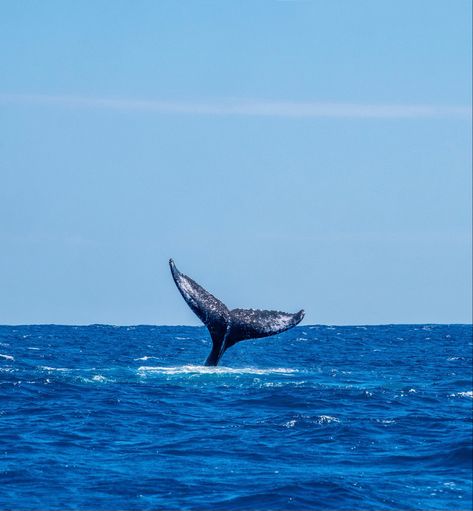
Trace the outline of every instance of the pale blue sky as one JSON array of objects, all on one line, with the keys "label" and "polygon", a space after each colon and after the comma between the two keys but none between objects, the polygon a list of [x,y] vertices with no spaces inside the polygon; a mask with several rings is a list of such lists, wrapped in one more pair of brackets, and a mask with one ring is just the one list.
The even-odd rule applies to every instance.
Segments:
[{"label": "pale blue sky", "polygon": [[194,278],[230,306],[306,310],[306,323],[354,324],[471,321],[471,4],[469,0],[171,1],[0,1],[0,323],[198,324],[174,287],[166,261],[172,256],[181,270]]}]

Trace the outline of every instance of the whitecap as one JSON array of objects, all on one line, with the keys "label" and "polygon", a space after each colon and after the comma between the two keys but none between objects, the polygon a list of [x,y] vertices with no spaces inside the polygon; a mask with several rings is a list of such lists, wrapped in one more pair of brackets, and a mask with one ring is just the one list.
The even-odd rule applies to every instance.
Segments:
[{"label": "whitecap", "polygon": [[26,349],[31,350],[40,350],[40,348],[34,347],[29,347]]},{"label": "whitecap", "polygon": [[98,374],[99,375],[94,375],[92,378],[93,381],[102,382],[108,381],[107,380],[107,378],[102,375]]},{"label": "whitecap", "polygon": [[341,421],[337,418],[332,416],[324,415],[320,415],[322,416],[319,416],[317,421],[319,424],[335,422],[339,422]]},{"label": "whitecap", "polygon": [[295,426],[297,422],[297,421],[293,419],[294,420],[291,420],[283,424],[283,426],[287,428],[291,428]]},{"label": "whitecap", "polygon": [[60,367],[42,366],[38,366],[38,368],[47,371],[69,372],[72,372],[77,371],[75,372],[84,371],[82,372],[101,370],[94,367],[90,368],[68,368]]},{"label": "whitecap", "polygon": [[159,357],[149,356],[142,356],[144,357],[136,358],[135,357],[134,361],[146,361],[150,359],[159,359]]},{"label": "whitecap", "polygon": [[0,357],[6,360],[12,360],[13,362],[14,358],[14,357],[10,355],[0,354]]},{"label": "whitecap", "polygon": [[473,391],[463,391],[465,392],[460,392],[451,394],[448,396],[453,397],[466,397],[473,398]]},{"label": "whitecap", "polygon": [[115,382],[116,380],[109,378],[106,377],[100,374],[96,374],[91,377],[92,378],[81,376],[78,377],[78,380],[83,382],[86,383],[98,383]]},{"label": "whitecap", "polygon": [[71,370],[68,368],[62,368],[46,366],[39,366],[40,368],[41,369],[49,371],[53,371],[66,372]]},{"label": "whitecap", "polygon": [[275,368],[261,369],[250,367],[242,368],[218,367],[191,365],[186,365],[182,366],[171,366],[167,367],[161,366],[140,366],[138,369],[139,372],[145,372],[171,375],[180,374],[215,374],[219,375],[234,374],[255,374],[259,375],[280,374],[288,374],[297,372],[297,370],[288,368]]}]

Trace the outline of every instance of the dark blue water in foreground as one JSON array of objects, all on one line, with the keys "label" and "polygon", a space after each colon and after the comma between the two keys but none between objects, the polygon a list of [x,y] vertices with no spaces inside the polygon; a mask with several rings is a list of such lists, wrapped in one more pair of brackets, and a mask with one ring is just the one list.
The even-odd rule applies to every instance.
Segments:
[{"label": "dark blue water in foreground", "polygon": [[242,342],[224,354],[221,368],[200,367],[210,348],[206,329],[193,327],[116,327],[95,325],[86,327],[54,326],[0,327],[0,509],[9,509],[321,509],[442,509],[471,509],[472,487],[472,326],[447,325],[356,327],[304,326],[272,338]]}]

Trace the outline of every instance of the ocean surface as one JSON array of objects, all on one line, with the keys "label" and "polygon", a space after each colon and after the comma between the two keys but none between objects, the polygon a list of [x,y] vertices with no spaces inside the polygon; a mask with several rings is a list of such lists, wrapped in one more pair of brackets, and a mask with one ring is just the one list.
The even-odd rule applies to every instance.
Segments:
[{"label": "ocean surface", "polygon": [[0,326],[0,509],[44,510],[75,509],[184,509],[453,510],[472,509],[472,325],[393,325],[360,327],[302,326],[274,337],[241,342],[226,352],[218,368],[201,367],[211,347],[205,327],[128,326],[36,326]]}]

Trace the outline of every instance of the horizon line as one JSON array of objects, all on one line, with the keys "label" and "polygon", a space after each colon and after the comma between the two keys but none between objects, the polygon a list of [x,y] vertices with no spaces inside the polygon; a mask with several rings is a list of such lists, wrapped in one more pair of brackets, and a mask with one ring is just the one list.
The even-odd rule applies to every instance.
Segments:
[{"label": "horizon line", "polygon": [[285,100],[281,101],[260,99],[252,100],[241,98],[217,99],[206,101],[171,100],[99,97],[67,95],[29,94],[9,94],[0,92],[0,103],[7,104],[28,103],[38,105],[56,105],[71,108],[90,108],[123,111],[136,111],[163,114],[188,115],[266,117],[301,118],[336,118],[381,119],[471,118],[472,112],[471,106],[419,104],[373,103],[323,101],[295,101]]},{"label": "horizon line", "polygon": [[[79,323],[75,324],[55,323],[19,323],[17,324],[0,324],[0,327],[17,327],[40,326],[76,327],[91,327],[95,326],[121,328],[138,327],[180,327],[203,328],[208,328],[203,324],[199,325],[193,324],[150,324],[146,323],[128,324],[96,323],[91,323],[83,324]],[[349,324],[322,323],[318,324],[299,324],[293,328],[328,327],[366,327],[389,326],[469,326],[473,326],[473,322],[469,323],[460,322],[446,323],[433,323],[429,322],[425,323],[411,322],[413,323],[406,322],[408,323],[399,322],[401,323],[371,323]]]}]

